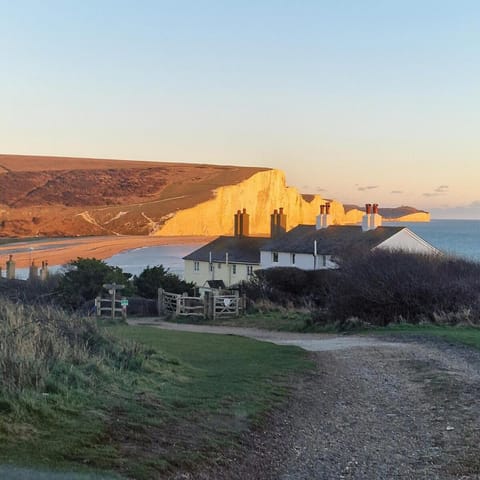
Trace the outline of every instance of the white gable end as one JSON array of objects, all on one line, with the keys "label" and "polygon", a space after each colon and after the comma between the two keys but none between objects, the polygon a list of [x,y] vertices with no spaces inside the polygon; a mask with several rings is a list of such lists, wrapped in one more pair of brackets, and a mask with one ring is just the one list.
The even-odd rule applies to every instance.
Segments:
[{"label": "white gable end", "polygon": [[377,246],[376,248],[391,250],[400,250],[414,253],[427,254],[440,254],[441,252],[407,228],[404,228]]}]

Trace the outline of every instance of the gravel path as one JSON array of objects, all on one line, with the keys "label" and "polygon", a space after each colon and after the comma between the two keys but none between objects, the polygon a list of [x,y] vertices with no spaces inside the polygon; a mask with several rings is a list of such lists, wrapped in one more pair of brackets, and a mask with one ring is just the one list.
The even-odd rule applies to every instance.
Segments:
[{"label": "gravel path", "polygon": [[[271,418],[263,431],[257,431],[246,438],[243,451],[225,461],[222,465],[200,472],[175,474],[174,479],[223,480],[271,479],[280,480],[342,479],[388,480],[393,479],[455,480],[480,479],[480,353],[463,347],[448,345],[442,341],[386,342],[374,338],[315,336],[308,335],[304,340],[306,349],[315,345],[316,352],[310,354],[317,367],[313,373],[293,382],[293,393],[285,409]],[[303,340],[291,334],[266,335],[265,340],[297,344]],[[250,336],[257,338],[257,334],[252,331]]]}]

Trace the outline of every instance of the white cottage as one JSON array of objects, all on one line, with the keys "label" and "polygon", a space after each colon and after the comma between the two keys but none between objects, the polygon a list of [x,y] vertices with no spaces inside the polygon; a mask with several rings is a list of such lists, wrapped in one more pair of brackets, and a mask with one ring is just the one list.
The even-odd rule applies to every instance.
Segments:
[{"label": "white cottage", "polygon": [[263,245],[272,238],[268,237],[249,237],[249,216],[245,209],[242,211],[238,210],[234,217],[234,236],[221,236],[183,258],[185,270],[184,277],[186,281],[195,283],[198,287],[205,287],[209,281],[222,281],[227,288],[240,282],[250,279],[254,271],[260,268],[260,251]]},{"label": "white cottage", "polygon": [[399,250],[425,254],[437,254],[442,253],[406,227],[382,226],[382,218],[378,213],[378,204],[367,204],[361,226],[342,226],[332,225],[329,203],[321,207],[320,214],[316,219],[316,225],[300,225],[288,232],[266,243],[261,247],[260,258],[260,268],[283,267],[295,267],[306,270],[328,269],[337,268],[335,258],[347,253],[370,251],[378,248],[392,250]]}]

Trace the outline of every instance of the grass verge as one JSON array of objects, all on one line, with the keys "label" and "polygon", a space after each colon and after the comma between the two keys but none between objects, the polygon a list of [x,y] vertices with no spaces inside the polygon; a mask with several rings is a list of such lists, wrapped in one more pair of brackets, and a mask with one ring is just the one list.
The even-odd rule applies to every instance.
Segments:
[{"label": "grass verge", "polygon": [[439,337],[451,342],[464,344],[480,350],[480,328],[463,326],[449,326],[421,325],[401,324],[399,325],[393,325],[385,327],[365,330],[361,333],[372,334],[370,333],[381,334],[416,335]]},{"label": "grass verge", "polygon": [[38,390],[26,389],[16,394],[3,393],[0,397],[0,463],[63,469],[113,471],[129,478],[146,479],[155,478],[179,468],[193,470],[203,462],[221,462],[224,449],[235,448],[244,431],[262,422],[266,413],[282,403],[289,391],[289,376],[310,367],[304,351],[293,347],[281,347],[244,338],[175,332],[143,327],[111,326],[105,328],[112,336],[122,341],[131,340],[138,342],[143,361],[132,368],[111,368],[98,361],[81,365],[63,362],[55,366],[44,388]]},{"label": "grass verge", "polygon": [[336,328],[332,325],[325,326],[312,324],[312,313],[291,309],[262,312],[251,313],[235,318],[219,318],[215,320],[195,317],[184,318],[180,317],[169,320],[173,323],[199,324],[208,325],[255,328],[274,331],[309,333],[317,332],[322,333],[334,333]]}]

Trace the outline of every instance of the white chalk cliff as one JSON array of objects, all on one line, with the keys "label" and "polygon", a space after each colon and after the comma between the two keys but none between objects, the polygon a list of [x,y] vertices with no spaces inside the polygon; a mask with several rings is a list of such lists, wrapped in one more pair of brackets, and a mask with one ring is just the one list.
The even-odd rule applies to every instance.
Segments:
[{"label": "white chalk cliff", "polygon": [[[259,172],[238,184],[220,187],[214,191],[214,198],[201,203],[191,208],[179,211],[156,230],[155,235],[233,235],[233,215],[237,210],[245,208],[250,216],[250,235],[265,235],[269,233],[270,227],[270,215],[275,209],[283,208],[287,216],[287,230],[299,224],[314,224],[321,205],[328,201],[318,195],[310,196],[302,196],[296,188],[287,186],[284,172],[276,169]],[[331,203],[331,213],[334,224],[342,224],[347,221],[343,205],[334,199]]]}]

